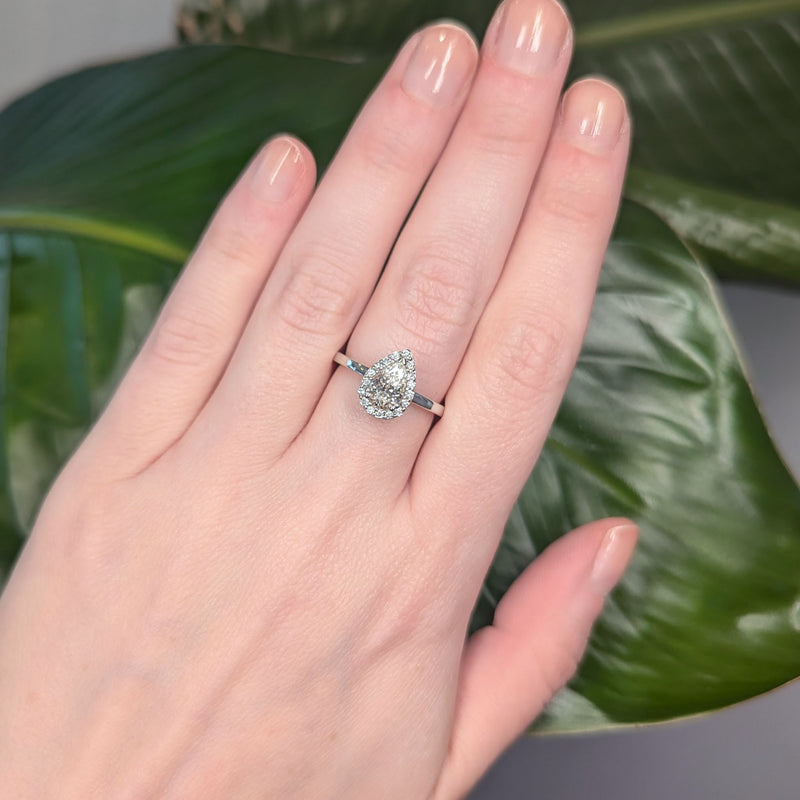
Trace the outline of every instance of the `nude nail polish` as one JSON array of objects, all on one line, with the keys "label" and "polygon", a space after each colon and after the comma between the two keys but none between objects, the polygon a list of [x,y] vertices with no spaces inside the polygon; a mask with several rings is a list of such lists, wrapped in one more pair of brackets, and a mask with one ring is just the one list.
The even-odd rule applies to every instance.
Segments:
[{"label": "nude nail polish", "polygon": [[631,524],[623,524],[610,529],[606,533],[595,556],[591,574],[591,580],[598,593],[604,596],[610,592],[621,578],[632,556],[638,537],[638,526]]},{"label": "nude nail polish", "polygon": [[590,79],[574,84],[565,95],[562,108],[561,126],[564,136],[573,144],[584,150],[601,155],[612,152],[620,140],[622,131],[627,119],[626,105],[622,94],[615,88],[604,81]]},{"label": "nude nail polish", "polygon": [[269,202],[276,203],[284,202],[292,193],[303,170],[302,153],[295,143],[286,137],[279,137],[270,142],[263,153],[253,175],[253,183],[255,192]]},{"label": "nude nail polish", "polygon": [[555,67],[566,47],[570,33],[570,24],[562,7],[553,0],[505,0],[498,12],[493,50],[497,61],[512,70],[530,75],[547,73]]},{"label": "nude nail polish", "polygon": [[456,25],[442,24],[423,30],[407,65],[402,84],[407,93],[429,105],[444,106],[454,102],[461,94],[465,84],[473,72],[477,59],[477,48],[467,33]]}]

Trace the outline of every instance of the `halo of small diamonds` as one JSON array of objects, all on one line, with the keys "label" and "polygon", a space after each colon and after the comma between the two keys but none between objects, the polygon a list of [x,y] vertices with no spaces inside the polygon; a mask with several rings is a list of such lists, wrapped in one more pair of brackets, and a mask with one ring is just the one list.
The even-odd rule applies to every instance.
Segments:
[{"label": "halo of small diamonds", "polygon": [[374,417],[381,419],[388,419],[400,416],[409,406],[414,398],[416,386],[416,371],[414,359],[409,349],[394,351],[371,366],[364,375],[358,390],[359,399],[365,410]]}]

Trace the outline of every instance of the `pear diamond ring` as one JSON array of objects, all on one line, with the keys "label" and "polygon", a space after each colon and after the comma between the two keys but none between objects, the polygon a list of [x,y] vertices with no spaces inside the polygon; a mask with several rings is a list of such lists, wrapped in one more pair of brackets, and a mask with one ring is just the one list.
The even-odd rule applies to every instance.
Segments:
[{"label": "pear diamond ring", "polygon": [[400,416],[412,403],[438,416],[443,414],[444,406],[416,393],[416,367],[411,351],[405,349],[392,352],[369,367],[340,352],[333,357],[334,362],[350,369],[362,376],[362,380],[358,390],[359,399],[364,409],[371,415],[380,419],[390,419]]}]

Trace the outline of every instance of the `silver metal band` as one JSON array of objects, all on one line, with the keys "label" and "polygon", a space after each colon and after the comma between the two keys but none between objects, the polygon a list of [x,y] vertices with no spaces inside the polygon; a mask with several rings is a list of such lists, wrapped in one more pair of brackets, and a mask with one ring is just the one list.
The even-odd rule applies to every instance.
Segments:
[{"label": "silver metal band", "polygon": [[[339,352],[333,357],[334,362],[353,371],[367,379],[367,374],[375,372],[388,359],[393,359],[398,362],[404,360],[410,364],[410,369],[415,383],[415,370],[413,358],[408,350],[396,351],[370,367],[350,358],[346,354]],[[410,402],[438,416],[442,416],[444,409],[444,405],[436,402],[414,391],[412,396],[409,390]],[[374,416],[389,418],[402,414],[407,404],[400,408],[393,408],[390,413],[375,413],[368,405],[363,395],[364,381],[359,391],[364,407]]]}]

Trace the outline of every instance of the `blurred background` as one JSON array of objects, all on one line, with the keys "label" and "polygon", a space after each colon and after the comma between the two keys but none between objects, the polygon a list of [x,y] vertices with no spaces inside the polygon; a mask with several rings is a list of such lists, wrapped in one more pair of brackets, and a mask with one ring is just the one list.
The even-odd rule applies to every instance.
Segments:
[{"label": "blurred background", "polygon": [[[471,800],[520,800],[534,797],[549,800],[580,800],[597,796],[611,800],[702,800],[718,796],[734,800],[797,800],[800,796],[800,681],[769,695],[714,715],[673,724],[611,734],[553,738],[523,738],[505,755],[471,796]],[[18,95],[63,72],[102,61],[119,59],[175,44],[175,7],[170,0],[0,0],[0,107]],[[724,295],[767,421],[788,465],[800,476],[800,362],[796,356],[800,338],[800,296],[773,290],[727,285]]]}]

